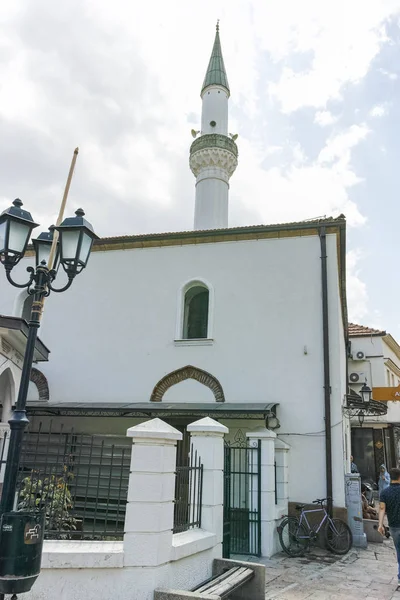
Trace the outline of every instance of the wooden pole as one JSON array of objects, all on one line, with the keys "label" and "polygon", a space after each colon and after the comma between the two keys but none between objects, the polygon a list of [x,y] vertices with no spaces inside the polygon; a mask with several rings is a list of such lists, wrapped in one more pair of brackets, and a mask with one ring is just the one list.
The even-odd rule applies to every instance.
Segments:
[{"label": "wooden pole", "polygon": [[[79,152],[79,148],[75,148],[74,152],[65,188],[64,193],[61,204],[58,217],[56,223],[57,228],[63,220],[65,208],[71,182],[75,167],[77,156]],[[59,235],[58,231],[54,230],[52,246],[50,252],[48,263],[48,268],[50,271],[53,267],[53,263],[55,258],[56,248],[58,240]]]},{"label": "wooden pole", "polygon": [[[66,204],[70,186],[75,167],[77,156],[79,152],[79,148],[77,147],[74,152],[70,167],[60,208],[58,216],[56,223],[56,226],[59,226],[63,219]],[[47,266],[50,271],[53,267],[55,257],[57,244],[59,235],[58,231],[54,230],[53,235],[53,240],[49,256],[48,264]],[[41,318],[43,310],[44,305],[45,297],[41,297],[40,318]]]}]

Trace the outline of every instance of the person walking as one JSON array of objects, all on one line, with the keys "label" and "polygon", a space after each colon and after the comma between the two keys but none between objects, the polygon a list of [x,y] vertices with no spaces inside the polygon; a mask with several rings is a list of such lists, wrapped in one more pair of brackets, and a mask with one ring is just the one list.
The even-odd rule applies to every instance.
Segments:
[{"label": "person walking", "polygon": [[400,590],[400,468],[394,468],[390,470],[390,478],[391,482],[389,486],[384,489],[380,495],[379,525],[378,530],[381,535],[385,536],[385,529],[383,523],[386,512],[388,521],[390,531],[395,547],[398,565],[398,581],[397,590]]},{"label": "person walking", "polygon": [[353,456],[351,454],[350,458],[351,466],[351,473],[359,473],[358,467],[357,466],[354,462],[353,460]]},{"label": "person walking", "polygon": [[378,484],[379,492],[379,496],[380,498],[382,492],[390,485],[390,476],[384,464],[383,463],[380,467],[380,471]]}]

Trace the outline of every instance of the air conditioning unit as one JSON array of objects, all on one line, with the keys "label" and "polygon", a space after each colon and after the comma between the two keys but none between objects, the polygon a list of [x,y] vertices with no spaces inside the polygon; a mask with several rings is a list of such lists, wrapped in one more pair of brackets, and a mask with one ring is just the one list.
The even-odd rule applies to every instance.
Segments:
[{"label": "air conditioning unit", "polygon": [[352,355],[352,359],[362,361],[360,360],[365,360],[365,354],[363,351],[359,350],[357,351],[353,351]]},{"label": "air conditioning unit", "polygon": [[349,382],[355,384],[361,384],[365,383],[367,377],[365,372],[355,371],[349,373]]}]

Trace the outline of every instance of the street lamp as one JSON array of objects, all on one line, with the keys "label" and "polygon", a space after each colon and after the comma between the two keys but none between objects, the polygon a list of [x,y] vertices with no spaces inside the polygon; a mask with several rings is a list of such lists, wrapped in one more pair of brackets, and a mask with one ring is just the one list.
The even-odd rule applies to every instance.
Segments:
[{"label": "street lamp", "polygon": [[[70,287],[75,277],[86,267],[93,242],[97,237],[90,223],[86,220],[82,209],[77,210],[74,217],[64,219],[58,227],[51,227],[48,232],[40,234],[33,242],[36,261],[35,268],[28,266],[29,280],[23,284],[16,283],[11,276],[11,272],[24,256],[33,229],[38,226],[33,220],[31,214],[23,209],[21,200],[16,199],[11,207],[0,214],[0,261],[4,266],[7,279],[14,287],[27,289],[28,294],[33,296],[33,301],[30,319],[28,336],[16,406],[9,421],[10,429],[10,439],[0,506],[0,513],[4,514],[13,511],[15,498],[20,456],[24,430],[29,421],[26,415],[26,403],[35,346],[41,316],[43,299],[52,292],[62,292]],[[59,264],[61,264],[67,276],[68,282],[61,288],[52,287],[57,275]],[[55,230],[59,237],[53,263],[48,266]],[[37,576],[35,576],[27,589],[12,589],[17,593],[29,590]]]},{"label": "street lamp", "polygon": [[365,404],[370,402],[371,400],[372,395],[372,391],[370,387],[368,386],[366,382],[365,382],[362,387],[361,386],[360,393],[362,398],[362,402]]}]

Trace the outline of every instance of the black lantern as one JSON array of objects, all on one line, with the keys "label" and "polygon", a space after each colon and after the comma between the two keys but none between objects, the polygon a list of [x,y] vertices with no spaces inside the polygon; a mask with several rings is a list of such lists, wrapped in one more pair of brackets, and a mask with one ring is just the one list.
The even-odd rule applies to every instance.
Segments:
[{"label": "black lantern", "polygon": [[24,255],[33,228],[39,226],[33,220],[29,212],[22,209],[22,203],[20,199],[16,199],[11,207],[2,212],[0,216],[0,260],[9,271],[19,262]]},{"label": "black lantern", "polygon": [[[52,224],[47,232],[42,232],[37,238],[32,240],[35,251],[36,266],[43,264],[49,266],[48,263],[51,249],[53,241],[54,231],[55,227]],[[57,242],[56,252],[54,257],[54,261],[52,267],[53,270],[57,270],[58,266],[59,256],[59,243]]]},{"label": "black lantern", "polygon": [[361,388],[360,393],[364,404],[368,403],[371,401],[372,391],[369,387],[366,382],[365,382]]},{"label": "black lantern", "polygon": [[76,216],[64,219],[60,226],[55,228],[59,232],[60,240],[60,262],[69,277],[73,277],[81,271],[87,264],[93,242],[98,236],[94,233],[92,225],[84,218],[84,210],[78,209],[75,213]]}]

